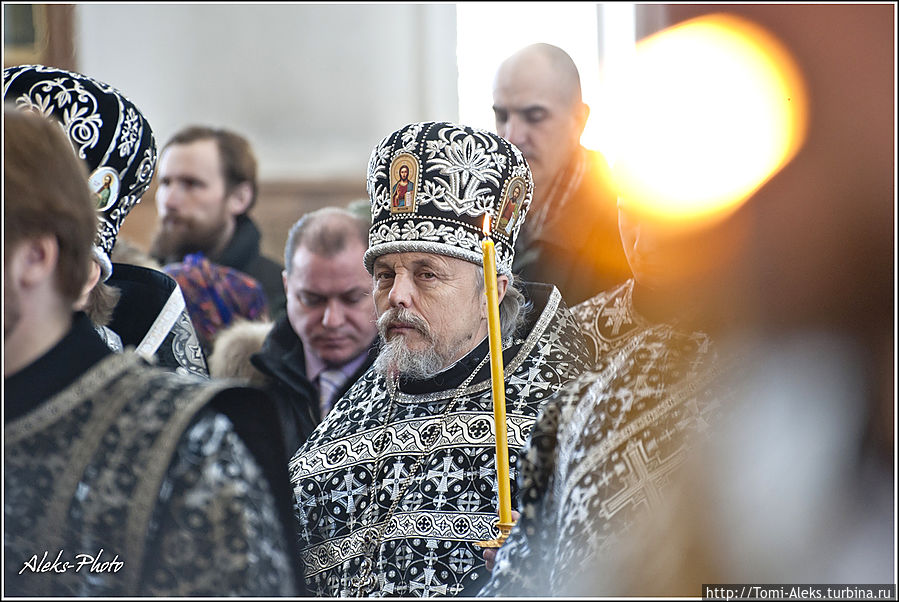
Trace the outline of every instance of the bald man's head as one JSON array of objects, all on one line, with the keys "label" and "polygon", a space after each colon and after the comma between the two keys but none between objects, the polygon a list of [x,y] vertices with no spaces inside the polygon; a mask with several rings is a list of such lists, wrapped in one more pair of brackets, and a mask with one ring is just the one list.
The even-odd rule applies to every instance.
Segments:
[{"label": "bald man's head", "polygon": [[554,179],[566,165],[579,144],[590,110],[582,100],[579,72],[571,57],[562,48],[540,42],[523,48],[505,60],[498,69],[494,80],[493,97],[497,133],[517,146],[525,155],[534,176],[536,200],[543,198]]},{"label": "bald man's head", "polygon": [[508,58],[501,64],[497,76],[506,73],[529,71],[542,79],[554,81],[554,90],[573,107],[582,101],[581,83],[578,70],[573,60],[568,53],[556,46],[545,43],[535,43],[521,49]]}]

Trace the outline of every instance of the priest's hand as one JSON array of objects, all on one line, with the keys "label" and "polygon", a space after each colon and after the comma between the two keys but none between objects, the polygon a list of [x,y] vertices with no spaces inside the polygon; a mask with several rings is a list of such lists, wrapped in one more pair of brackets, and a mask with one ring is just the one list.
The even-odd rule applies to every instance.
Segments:
[{"label": "priest's hand", "polygon": [[[495,564],[495,559],[499,548],[485,548],[483,551],[483,556],[485,561],[485,565],[488,571],[492,572]],[[517,522],[520,517],[520,513],[515,510],[511,510],[512,522]]]}]

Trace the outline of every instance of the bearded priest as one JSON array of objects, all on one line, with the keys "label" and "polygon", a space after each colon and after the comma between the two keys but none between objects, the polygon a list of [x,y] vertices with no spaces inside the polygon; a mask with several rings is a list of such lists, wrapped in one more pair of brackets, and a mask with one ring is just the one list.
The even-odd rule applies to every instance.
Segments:
[{"label": "bearded priest", "polygon": [[[365,596],[466,596],[478,591],[488,576],[477,542],[496,537],[498,497],[486,299],[481,246],[485,214],[496,227],[489,233],[495,244],[505,386],[506,419],[513,507],[517,492],[515,465],[545,399],[585,369],[587,356],[584,340],[557,288],[548,284],[515,282],[511,270],[515,241],[533,195],[532,175],[518,148],[493,133],[444,121],[410,124],[384,138],[372,151],[367,180],[373,219],[363,264],[373,277],[373,294],[381,346],[375,363],[346,393],[291,459],[290,468],[307,583],[314,595],[332,597]],[[402,179],[409,182],[402,204],[394,200],[390,191]],[[498,216],[512,216],[499,227]]]}]

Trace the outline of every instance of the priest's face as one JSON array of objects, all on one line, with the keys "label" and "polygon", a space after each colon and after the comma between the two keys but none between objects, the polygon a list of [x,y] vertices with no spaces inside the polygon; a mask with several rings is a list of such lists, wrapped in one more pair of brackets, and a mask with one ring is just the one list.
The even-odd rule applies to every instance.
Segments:
[{"label": "priest's face", "polygon": [[471,351],[487,334],[486,305],[477,267],[471,262],[436,254],[411,252],[387,254],[376,259],[373,266],[374,296],[382,347],[375,365],[378,371],[386,375],[398,374],[408,378],[426,378],[438,373]]}]

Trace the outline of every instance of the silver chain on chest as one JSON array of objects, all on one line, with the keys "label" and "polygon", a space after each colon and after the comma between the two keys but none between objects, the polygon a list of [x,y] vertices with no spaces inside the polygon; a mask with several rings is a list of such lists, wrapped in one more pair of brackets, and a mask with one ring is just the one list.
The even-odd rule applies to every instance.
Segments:
[{"label": "silver chain on chest", "polygon": [[385,463],[384,451],[387,447],[387,430],[394,412],[398,377],[387,379],[390,402],[381,432],[375,439],[379,455],[374,464],[369,492],[369,502],[364,513],[368,518],[363,539],[364,555],[357,574],[350,581],[352,594],[356,597],[366,597],[375,592],[379,584],[378,579],[374,572],[374,556],[380,546],[384,532],[399,504],[413,483],[416,475],[426,458],[430,456],[444,431],[446,421],[450,413],[456,406],[462,394],[489,359],[489,353],[484,358],[474,370],[459,387],[443,412],[439,423],[428,428],[430,432],[424,435],[422,443],[425,451],[419,455],[395,498],[375,530],[375,512],[377,504],[377,478]]}]

